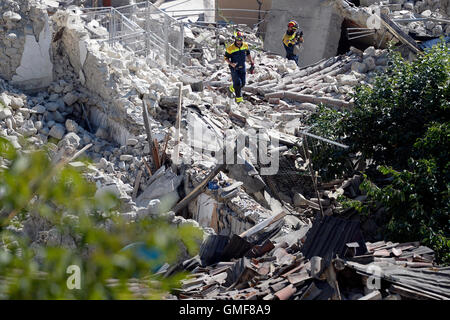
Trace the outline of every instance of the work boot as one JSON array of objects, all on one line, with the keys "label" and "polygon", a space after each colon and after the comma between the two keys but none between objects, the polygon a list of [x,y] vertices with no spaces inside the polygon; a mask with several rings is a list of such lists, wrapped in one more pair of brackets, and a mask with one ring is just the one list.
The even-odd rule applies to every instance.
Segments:
[{"label": "work boot", "polygon": [[243,97],[236,97],[235,99],[236,103],[244,102],[243,101]]},{"label": "work boot", "polygon": [[231,84],[228,89],[229,89],[230,92],[234,94],[235,92],[235,88],[234,90],[233,84]]}]

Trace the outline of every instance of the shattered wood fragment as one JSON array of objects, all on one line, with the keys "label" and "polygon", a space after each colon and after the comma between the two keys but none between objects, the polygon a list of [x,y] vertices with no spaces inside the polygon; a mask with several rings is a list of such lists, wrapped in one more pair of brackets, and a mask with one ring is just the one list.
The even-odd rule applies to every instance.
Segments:
[{"label": "shattered wood fragment", "polygon": [[164,144],[162,152],[160,158],[160,165],[164,165],[166,158],[167,154],[166,153],[168,142],[170,138],[170,133],[167,133],[164,140]]},{"label": "shattered wood fragment", "polygon": [[143,113],[144,125],[146,130],[147,136],[147,140],[149,145],[150,151],[151,153],[153,149],[153,138],[150,125],[149,119],[147,106],[144,95],[141,95],[141,97],[143,105],[142,104]]},{"label": "shattered wood fragment", "polygon": [[189,202],[193,200],[201,193],[203,189],[211,179],[215,177],[219,172],[225,168],[225,164],[218,164],[203,181],[192,190],[190,194],[189,194],[176,205],[173,210],[176,214],[178,212],[186,206],[187,206]]},{"label": "shattered wood fragment", "polygon": [[410,36],[404,32],[401,28],[390,19],[388,15],[381,13],[380,16],[380,20],[381,22],[384,26],[386,28],[396,37],[402,42],[406,44],[414,53],[421,53],[421,51],[415,40]]},{"label": "shattered wood fragment", "polygon": [[132,195],[132,199],[133,201],[137,198],[136,197],[139,187],[142,174],[142,170],[139,170],[135,180],[134,189]]},{"label": "shattered wood fragment", "polygon": [[176,127],[176,133],[175,144],[174,155],[173,164],[174,166],[179,164],[179,150],[180,144],[181,124],[181,120],[182,100],[182,83],[178,83],[178,104],[176,122],[175,129]]},{"label": "shattered wood fragment", "polygon": [[153,150],[152,148],[153,161],[157,170],[158,169],[161,167],[159,157],[159,145],[157,139],[154,139],[153,142]]},{"label": "shattered wood fragment", "polygon": [[151,176],[153,175],[150,167],[144,157],[142,159],[145,166],[150,176]]}]

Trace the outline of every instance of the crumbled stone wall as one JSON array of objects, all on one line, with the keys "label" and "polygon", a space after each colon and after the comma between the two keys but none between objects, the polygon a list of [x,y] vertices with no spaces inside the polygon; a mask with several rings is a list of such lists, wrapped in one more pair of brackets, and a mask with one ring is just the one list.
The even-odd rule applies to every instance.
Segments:
[{"label": "crumbled stone wall", "polygon": [[11,80],[14,85],[26,90],[33,90],[43,88],[48,86],[52,80],[52,71],[53,65],[50,57],[51,27],[48,22],[47,5],[36,1],[19,0],[15,1],[6,0],[0,2],[0,12],[2,12],[0,19],[0,53],[0,76],[5,79]]}]

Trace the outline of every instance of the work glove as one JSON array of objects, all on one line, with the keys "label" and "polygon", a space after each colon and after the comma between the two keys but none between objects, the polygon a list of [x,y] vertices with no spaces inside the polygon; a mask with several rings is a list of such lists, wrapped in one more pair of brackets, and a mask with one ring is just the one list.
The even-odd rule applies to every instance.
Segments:
[{"label": "work glove", "polygon": [[251,64],[251,66],[249,70],[249,72],[250,74],[254,74],[255,68],[254,64]]}]

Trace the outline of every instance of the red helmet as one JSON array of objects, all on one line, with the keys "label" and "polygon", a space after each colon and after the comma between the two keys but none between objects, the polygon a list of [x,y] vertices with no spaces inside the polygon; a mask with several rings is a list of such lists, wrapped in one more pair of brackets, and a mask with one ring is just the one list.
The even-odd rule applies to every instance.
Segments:
[{"label": "red helmet", "polygon": [[290,22],[289,20],[288,27],[291,27],[295,30],[299,29],[298,28],[298,24],[295,20],[291,20]]},{"label": "red helmet", "polygon": [[245,37],[243,33],[244,32],[239,31],[235,31],[234,33],[234,37],[236,41],[237,40],[243,41]]}]

